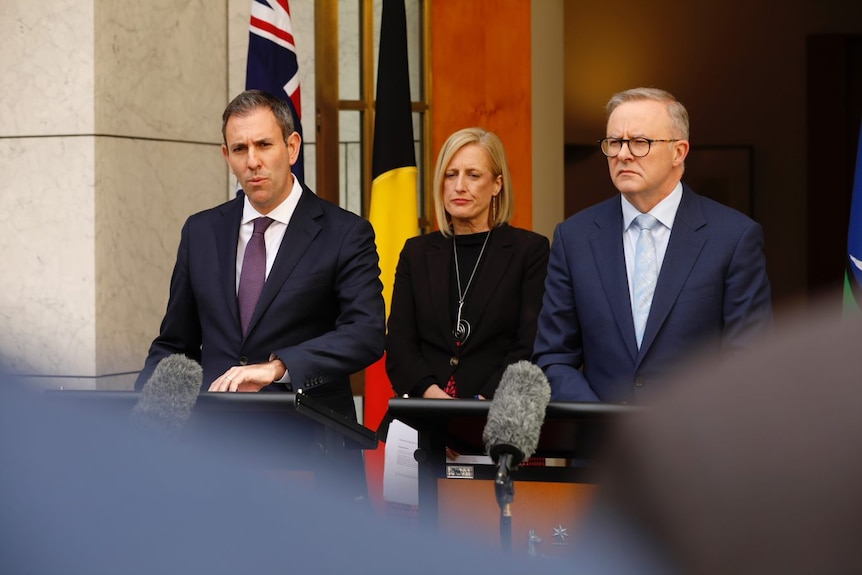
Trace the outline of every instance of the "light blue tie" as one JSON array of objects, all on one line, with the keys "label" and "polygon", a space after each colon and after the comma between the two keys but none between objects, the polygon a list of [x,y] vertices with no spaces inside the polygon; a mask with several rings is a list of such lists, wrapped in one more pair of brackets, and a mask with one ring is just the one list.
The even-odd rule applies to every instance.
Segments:
[{"label": "light blue tie", "polygon": [[641,214],[632,222],[640,231],[637,241],[635,253],[635,265],[633,277],[633,290],[634,294],[633,311],[634,325],[637,343],[640,349],[657,281],[658,273],[656,250],[652,230],[659,222],[655,217],[649,214]]}]

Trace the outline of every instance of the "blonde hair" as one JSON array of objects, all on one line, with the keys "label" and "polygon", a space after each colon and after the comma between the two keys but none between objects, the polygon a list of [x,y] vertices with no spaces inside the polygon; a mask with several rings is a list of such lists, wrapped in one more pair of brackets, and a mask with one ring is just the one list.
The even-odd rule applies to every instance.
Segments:
[{"label": "blonde hair", "polygon": [[469,144],[477,144],[485,151],[493,177],[502,176],[502,185],[499,193],[493,198],[489,215],[489,227],[493,229],[511,221],[514,210],[514,204],[510,173],[503,144],[496,134],[477,127],[460,129],[449,136],[439,152],[433,182],[433,196],[438,228],[445,237],[454,236],[450,216],[445,210],[443,199],[443,180],[445,172],[453,157],[460,149]]}]

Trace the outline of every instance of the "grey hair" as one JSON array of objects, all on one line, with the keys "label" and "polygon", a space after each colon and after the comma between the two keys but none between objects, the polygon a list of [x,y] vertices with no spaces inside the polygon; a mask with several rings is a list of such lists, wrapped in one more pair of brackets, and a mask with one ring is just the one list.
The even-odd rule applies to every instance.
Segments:
[{"label": "grey hair", "polygon": [[627,102],[649,100],[665,103],[670,117],[673,128],[676,132],[673,136],[685,140],[689,140],[689,116],[685,107],[671,94],[663,89],[639,87],[623,91],[613,95],[606,105],[606,115],[608,119],[614,110],[622,104]]}]

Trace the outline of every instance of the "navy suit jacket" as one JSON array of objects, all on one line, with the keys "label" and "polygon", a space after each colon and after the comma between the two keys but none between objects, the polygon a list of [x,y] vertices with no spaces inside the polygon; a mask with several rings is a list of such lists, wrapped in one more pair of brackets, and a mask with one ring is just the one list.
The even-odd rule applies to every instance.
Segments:
[{"label": "navy suit jacket", "polygon": [[367,367],[382,356],[385,336],[384,306],[373,230],[369,222],[326,201],[304,188],[244,337],[240,326],[236,290],[236,267],[237,245],[244,201],[242,196],[219,206],[190,216],[183,227],[166,313],[135,387],[141,389],[162,357],[179,352],[202,362],[204,390],[231,366],[266,362],[273,353],[285,363],[291,380],[290,389],[316,396],[335,410],[356,417],[348,376]]},{"label": "navy suit jacket", "polygon": [[464,312],[472,326],[471,334],[460,350],[454,342],[452,314],[457,302],[451,299],[453,254],[452,240],[437,232],[409,239],[402,250],[396,272],[387,339],[387,373],[397,394],[410,394],[419,383],[433,381],[443,389],[450,375],[455,375],[459,397],[472,398],[477,394],[492,398],[504,371],[510,363],[530,358],[542,296],[549,251],[548,238],[526,230],[504,225],[492,230],[484,259],[466,300]]},{"label": "navy suit jacket", "polygon": [[557,226],[552,245],[546,287],[533,358],[550,379],[553,400],[624,402],[639,401],[643,394],[667,378],[689,351],[706,349],[710,353],[729,354],[745,347],[772,324],[771,295],[763,252],[762,226],[741,213],[695,193],[684,183],[682,199],[671,232],[640,349],[636,343],[624,256],[622,212],[619,195],[575,214]]}]

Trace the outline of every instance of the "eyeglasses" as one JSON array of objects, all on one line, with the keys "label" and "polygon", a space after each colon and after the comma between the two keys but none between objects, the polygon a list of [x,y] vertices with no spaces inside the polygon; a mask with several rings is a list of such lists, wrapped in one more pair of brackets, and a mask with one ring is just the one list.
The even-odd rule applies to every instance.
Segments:
[{"label": "eyeglasses", "polygon": [[644,157],[649,153],[652,143],[661,142],[675,142],[679,139],[658,139],[636,138],[629,139],[609,138],[604,138],[599,141],[603,154],[610,158],[614,158],[621,152],[623,144],[627,144],[630,152],[635,157]]}]

